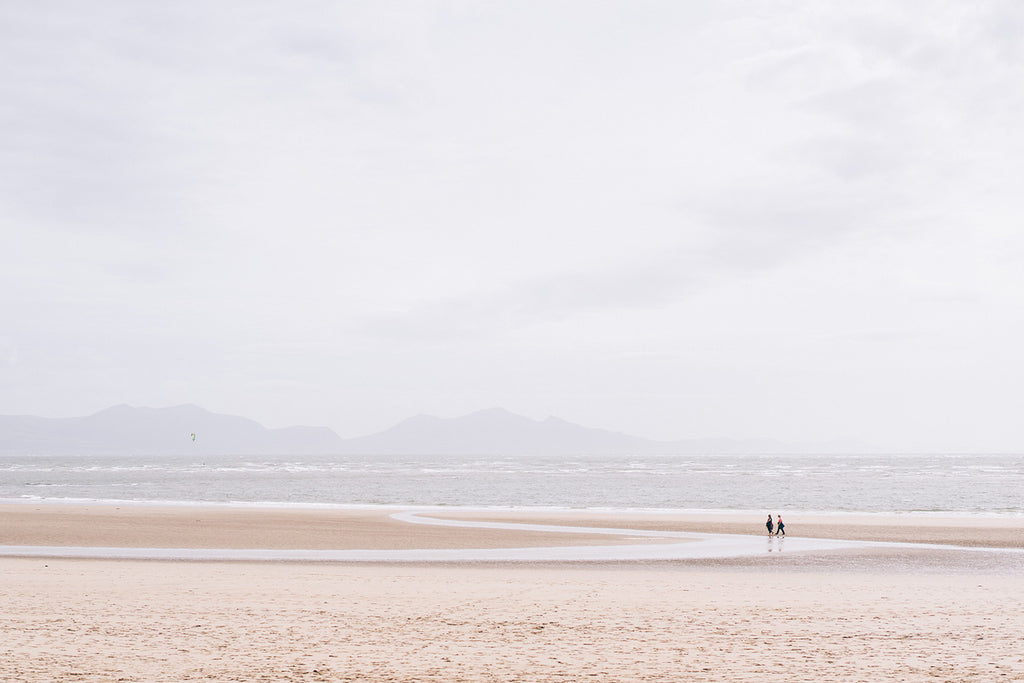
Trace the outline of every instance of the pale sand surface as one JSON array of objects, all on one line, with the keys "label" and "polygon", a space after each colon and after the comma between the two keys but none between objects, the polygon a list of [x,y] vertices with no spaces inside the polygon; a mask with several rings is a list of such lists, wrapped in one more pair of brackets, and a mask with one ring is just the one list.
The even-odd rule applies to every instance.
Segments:
[{"label": "pale sand surface", "polygon": [[1024,681],[1024,576],[1011,574],[790,570],[662,563],[655,565],[422,565],[406,564],[174,562],[0,558],[0,681],[530,681]]},{"label": "pale sand surface", "polygon": [[[1019,551],[898,547],[814,553],[777,552],[788,545],[765,542],[770,554],[734,559],[569,563],[415,563],[181,562],[0,557],[0,681],[682,681],[1024,681],[1024,558]],[[492,529],[466,529],[403,524],[378,511],[274,510],[92,506],[11,505],[0,508],[0,544],[83,544],[84,537],[104,546],[180,544],[190,547],[221,547],[226,538],[260,547],[307,547],[319,537],[324,547],[459,548],[486,542],[520,548],[530,543],[622,542],[622,538]],[[487,513],[472,518],[636,528],[651,524],[681,530],[718,524],[752,534],[747,519],[610,513]],[[937,528],[962,542],[989,534],[999,545],[1015,545],[1021,530],[1017,520],[914,520],[917,529]],[[869,526],[866,520],[828,518],[820,527],[841,537]],[[893,528],[904,532],[907,519],[887,522],[874,517],[877,540],[892,540]],[[812,521],[795,517],[786,523],[794,535]]]}]

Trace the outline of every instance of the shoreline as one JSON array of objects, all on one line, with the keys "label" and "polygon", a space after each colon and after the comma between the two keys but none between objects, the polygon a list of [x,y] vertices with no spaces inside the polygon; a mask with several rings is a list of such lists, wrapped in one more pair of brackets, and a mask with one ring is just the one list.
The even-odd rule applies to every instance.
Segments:
[{"label": "shoreline", "polygon": [[[747,508],[702,508],[578,506],[561,506],[547,505],[529,506],[457,504],[379,503],[352,503],[296,502],[265,500],[245,500],[223,501],[189,500],[20,497],[22,498],[0,498],[0,507],[45,506],[201,508],[220,509],[358,511],[362,512],[411,510],[437,512],[475,512],[496,513],[614,515],[659,516],[663,515],[690,516],[698,515],[727,519],[732,518],[765,515],[767,510]],[[933,519],[996,520],[1020,520],[1024,525],[1024,511],[932,510],[901,510],[827,509],[772,508],[773,517],[778,511],[789,515],[828,519],[835,517],[857,517],[867,520],[881,518],[922,520]]]}]

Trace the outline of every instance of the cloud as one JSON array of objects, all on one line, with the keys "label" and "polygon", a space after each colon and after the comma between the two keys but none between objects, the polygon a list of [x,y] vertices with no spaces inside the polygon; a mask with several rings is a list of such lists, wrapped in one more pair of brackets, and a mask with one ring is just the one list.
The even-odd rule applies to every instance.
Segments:
[{"label": "cloud", "polygon": [[700,279],[694,263],[681,257],[659,259],[658,263],[645,263],[608,270],[549,276],[470,295],[415,302],[406,310],[366,316],[353,329],[391,339],[429,339],[478,338],[506,334],[525,327],[553,322],[560,322],[582,315],[640,308],[657,308],[671,301]]},{"label": "cloud", "polygon": [[[1021,49],[1014,36],[1023,11],[1013,2],[736,5],[539,3],[380,5],[257,2],[147,6],[117,1],[100,5],[7,3],[0,10],[0,189],[2,358],[17,357],[5,376],[5,405],[53,414],[119,403],[194,402],[280,424],[285,414],[354,412],[383,427],[398,407],[442,412],[455,376],[487,406],[509,391],[561,414],[559,406],[529,395],[532,380],[554,374],[565,398],[603,393],[606,414],[574,414],[582,422],[605,424],[637,395],[656,396],[618,428],[645,433],[644,415],[666,415],[658,433],[670,432],[674,415],[700,408],[715,431],[729,432],[731,418],[757,423],[766,361],[785,379],[812,365],[836,387],[806,383],[858,415],[843,354],[854,339],[873,339],[862,358],[864,372],[900,373],[897,360],[920,359],[921,374],[950,372],[987,333],[1003,344],[1016,330],[1024,141],[1017,119],[1024,103]],[[774,402],[798,430],[805,397],[782,386]],[[728,397],[732,412],[704,410],[680,386]],[[914,352],[924,344],[953,351],[940,361]],[[643,357],[648,374],[605,361]],[[342,386],[351,398],[376,390],[379,401],[329,399]],[[284,402],[272,387],[292,387]]]}]

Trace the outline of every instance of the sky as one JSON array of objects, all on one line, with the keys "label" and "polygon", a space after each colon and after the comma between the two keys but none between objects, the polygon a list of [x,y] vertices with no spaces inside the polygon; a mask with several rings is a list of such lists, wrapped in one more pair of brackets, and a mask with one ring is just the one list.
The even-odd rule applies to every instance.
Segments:
[{"label": "sky", "polygon": [[549,416],[658,439],[733,437],[817,444],[846,439],[893,451],[1023,450],[1024,323],[1024,5],[1017,2],[601,2],[105,2],[0,2],[0,414],[78,417],[118,404],[159,407],[187,403],[254,419],[267,426],[324,425],[347,437],[375,432],[417,413],[449,417],[498,406],[537,419]]}]

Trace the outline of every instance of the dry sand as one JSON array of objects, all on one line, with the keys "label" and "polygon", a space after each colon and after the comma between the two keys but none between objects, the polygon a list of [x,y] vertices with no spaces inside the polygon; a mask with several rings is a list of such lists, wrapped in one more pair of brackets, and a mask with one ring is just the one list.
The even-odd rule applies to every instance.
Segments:
[{"label": "dry sand", "polygon": [[534,547],[609,544],[621,541],[604,535],[516,532],[515,536],[494,530],[413,525],[392,520],[386,511],[349,509],[210,507],[123,505],[0,504],[0,545],[113,547],[323,549],[392,549],[415,548],[443,549],[508,547],[509,542]]},{"label": "dry sand", "polygon": [[[506,563],[392,564],[262,562],[181,562],[0,558],[0,680],[7,681],[582,681],[1024,681],[1024,560],[1019,552],[912,548],[685,562],[541,564]],[[228,537],[294,543],[313,518],[347,528],[330,545],[398,547],[430,542],[441,548],[482,541],[519,546],[543,540],[523,532],[404,525],[375,513],[304,511],[310,516],[236,510],[224,517],[194,509],[129,510],[113,520],[110,509],[71,510],[57,506],[8,506],[0,510],[0,544],[82,542],[83,527],[94,527],[96,544],[179,542],[202,548]],[[979,528],[1012,546],[1022,533],[1019,523],[946,520],[945,537],[976,537]],[[646,520],[658,524],[716,523],[712,515],[704,520]],[[644,520],[614,516],[608,526],[634,526]],[[594,517],[574,514],[569,517],[593,526]],[[795,518],[786,525],[794,534],[804,525]],[[567,536],[557,540],[578,542],[587,536]]]}]

